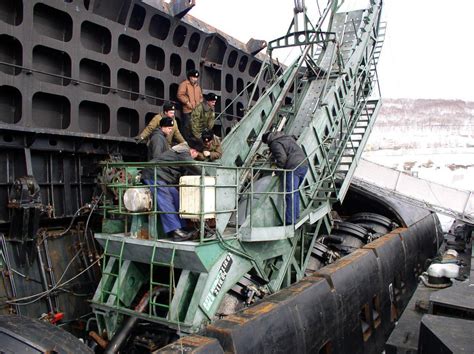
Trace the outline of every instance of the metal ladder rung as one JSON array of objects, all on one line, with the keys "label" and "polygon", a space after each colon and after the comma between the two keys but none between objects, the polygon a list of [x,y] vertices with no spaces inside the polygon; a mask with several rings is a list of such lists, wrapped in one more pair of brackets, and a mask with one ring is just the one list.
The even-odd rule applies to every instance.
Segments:
[{"label": "metal ladder rung", "polygon": [[120,248],[120,253],[118,254],[110,253],[108,252],[109,246],[109,239],[107,239],[104,249],[104,251],[103,255],[105,256],[112,257],[116,258],[120,260],[122,259],[123,251],[125,244],[125,239],[122,240]]},{"label": "metal ladder rung", "polygon": [[152,280],[151,284],[154,285],[156,285],[161,286],[165,288],[170,288],[170,285],[168,284],[161,283],[157,282],[153,282]]},{"label": "metal ladder rung", "polygon": [[[150,316],[157,316],[154,314],[152,315],[152,308],[156,306],[169,310],[173,295],[174,279],[174,260],[176,253],[176,249],[177,248],[173,247],[169,263],[155,261],[155,258],[157,245],[155,244],[153,248],[150,265],[150,294],[155,286],[159,286],[168,289],[168,304],[153,301],[153,299],[150,299],[149,304],[149,312]],[[167,284],[156,281],[153,280],[155,270],[154,267],[168,267],[169,271],[169,283]]]},{"label": "metal ladder rung", "polygon": [[[122,240],[120,247],[120,253],[118,254],[109,253],[109,239],[107,239],[104,249],[104,260],[102,272],[102,275],[109,276],[111,282],[111,290],[104,289],[102,286],[100,290],[101,301],[105,303],[104,295],[112,296],[116,297],[115,298],[114,302],[118,303],[119,299],[120,288],[121,287],[117,286],[118,291],[116,292],[111,291],[120,280],[120,273],[122,268],[123,258],[123,252],[125,245],[125,239]],[[106,270],[112,260],[114,260],[114,262],[118,262],[118,273],[111,272],[113,267],[108,271]],[[106,257],[108,257],[108,261],[104,261]]]},{"label": "metal ladder rung", "polygon": [[109,295],[113,295],[117,297],[118,295],[118,294],[108,290],[102,290],[103,293],[105,293]]},{"label": "metal ladder rung", "polygon": [[120,276],[119,275],[114,273],[104,272],[103,270],[102,274],[105,275],[116,277]]},{"label": "metal ladder rung", "polygon": [[168,305],[166,305],[164,304],[151,301],[150,300],[150,304],[156,306],[168,309],[171,307]]}]

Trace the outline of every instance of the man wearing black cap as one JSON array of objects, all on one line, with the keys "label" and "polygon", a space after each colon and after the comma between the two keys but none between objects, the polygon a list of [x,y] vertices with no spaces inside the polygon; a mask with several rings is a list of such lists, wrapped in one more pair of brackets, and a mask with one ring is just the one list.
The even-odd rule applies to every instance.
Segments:
[{"label": "man wearing black cap", "polygon": [[213,128],[215,119],[215,115],[214,111],[216,102],[219,96],[213,93],[209,93],[204,96],[204,101],[195,108],[191,114],[191,131],[194,137],[200,138],[203,130],[207,129],[211,130]]},{"label": "man wearing black cap", "polygon": [[272,157],[275,161],[278,168],[291,170],[286,172],[285,183],[285,201],[286,205],[285,218],[285,222],[287,225],[295,223],[299,217],[300,213],[300,201],[297,192],[305,176],[308,169],[308,165],[305,153],[297,143],[293,136],[288,136],[281,132],[273,132],[263,134],[262,139],[263,143],[268,144]]},{"label": "man wearing black cap", "polygon": [[181,83],[178,88],[177,95],[177,99],[181,102],[182,106],[182,113],[180,121],[181,123],[181,130],[183,134],[186,139],[190,136],[190,115],[193,110],[203,101],[203,97],[202,93],[201,88],[198,83],[199,73],[197,70],[194,69],[187,72],[187,79],[182,82]]},{"label": "man wearing black cap", "polygon": [[[153,168],[147,168],[142,171],[141,177],[144,183],[148,185],[158,185],[159,187],[152,187],[152,191],[156,188],[156,201],[158,210],[164,212],[161,216],[163,231],[175,241],[184,241],[189,239],[193,233],[187,233],[182,229],[185,225],[182,219],[176,214],[179,210],[179,192],[176,186],[179,184],[180,177],[184,175],[201,175],[200,167],[191,165],[181,166],[173,165],[169,166],[161,165],[155,167],[157,179],[154,181],[155,172]],[[177,145],[165,152],[158,158],[149,162],[178,162],[191,161],[197,158],[198,154],[203,152],[203,143],[198,139],[191,138],[187,143]]]},{"label": "man wearing black cap", "polygon": [[160,128],[153,131],[150,137],[148,145],[148,160],[157,159],[161,154],[170,149],[170,145],[167,138],[172,132],[175,125],[175,123],[173,119],[169,117],[164,117],[159,121]]},{"label": "man wearing black cap", "polygon": [[203,161],[213,161],[221,158],[222,155],[222,151],[220,139],[215,135],[214,135],[212,131],[206,129],[202,132],[201,137],[204,147],[204,151],[197,156],[196,160]]},{"label": "man wearing black cap", "polygon": [[153,118],[145,128],[136,138],[137,143],[144,141],[160,126],[160,122],[163,117],[167,117],[173,119],[173,128],[171,134],[167,135],[167,141],[171,146],[173,142],[178,144],[185,142],[185,141],[178,128],[175,118],[175,106],[172,104],[163,104],[163,112],[154,116]]}]

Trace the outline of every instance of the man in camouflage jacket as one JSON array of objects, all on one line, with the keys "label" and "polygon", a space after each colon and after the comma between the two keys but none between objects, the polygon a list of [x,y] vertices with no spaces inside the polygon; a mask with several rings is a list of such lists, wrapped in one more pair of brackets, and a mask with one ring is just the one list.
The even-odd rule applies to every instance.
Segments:
[{"label": "man in camouflage jacket", "polygon": [[145,128],[136,139],[137,143],[147,140],[151,135],[155,129],[160,129],[160,122],[163,117],[168,117],[172,119],[174,124],[172,132],[166,137],[171,147],[173,140],[177,145],[186,141],[181,134],[176,123],[176,120],[174,116],[175,112],[175,107],[171,104],[163,104],[163,113],[155,115],[153,118]]},{"label": "man in camouflage jacket", "polygon": [[204,161],[213,161],[221,158],[222,154],[222,151],[220,139],[209,130],[204,130],[201,135],[201,139],[203,143],[204,147],[203,152],[199,152],[195,160]]},{"label": "man in camouflage jacket", "polygon": [[207,129],[211,130],[214,126],[215,116],[214,108],[218,97],[215,93],[207,93],[204,98],[205,100],[195,108],[191,114],[191,129],[192,135],[196,138],[201,138],[201,135],[204,130]]}]

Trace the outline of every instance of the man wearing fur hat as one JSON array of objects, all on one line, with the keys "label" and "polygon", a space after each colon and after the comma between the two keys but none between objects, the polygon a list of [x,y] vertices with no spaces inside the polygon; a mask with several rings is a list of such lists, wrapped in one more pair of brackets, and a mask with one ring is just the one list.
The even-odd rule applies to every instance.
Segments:
[{"label": "man wearing fur hat", "polygon": [[222,151],[220,139],[215,135],[214,135],[212,131],[206,129],[202,132],[201,137],[204,147],[203,153],[200,152],[195,160],[204,161],[214,161],[221,158],[222,154]]},{"label": "man wearing fur hat", "polygon": [[195,108],[191,114],[191,129],[192,135],[196,138],[201,138],[202,132],[206,129],[212,130],[214,125],[215,117],[215,107],[218,96],[213,93],[209,93],[204,96],[204,101]]},{"label": "man wearing fur hat", "polygon": [[177,93],[177,98],[182,105],[182,114],[180,120],[181,126],[181,130],[183,134],[186,139],[191,135],[190,126],[191,112],[203,101],[203,97],[201,88],[198,83],[199,73],[197,70],[194,69],[187,72],[187,79],[180,83]]},{"label": "man wearing fur hat", "polygon": [[161,119],[164,117],[172,118],[173,122],[173,128],[171,133],[167,136],[167,140],[170,145],[173,145],[173,143],[179,144],[185,142],[185,141],[178,128],[175,118],[175,106],[172,104],[163,104],[163,112],[154,116],[153,118],[145,128],[135,139],[137,143],[147,140],[152,134],[155,130],[159,128]]},{"label": "man wearing fur hat", "polygon": [[164,117],[159,121],[160,128],[153,131],[150,138],[148,145],[148,160],[159,158],[161,154],[170,149],[170,145],[167,138],[172,133],[175,123],[173,119],[169,117]]},{"label": "man wearing fur hat", "polygon": [[[198,166],[188,165],[179,165],[175,164],[167,165],[163,164],[155,167],[156,171],[151,167],[144,169],[141,174],[141,178],[145,184],[153,186],[151,190],[157,194],[155,198],[157,205],[157,209],[163,213],[160,216],[164,232],[175,241],[184,241],[189,239],[193,234],[184,231],[185,223],[179,216],[179,192],[177,187],[181,176],[186,175],[200,175],[201,171]],[[187,143],[179,144],[162,154],[159,158],[151,160],[150,162],[180,162],[191,161],[197,158],[198,153],[203,153],[203,144],[199,139],[191,138]],[[156,174],[156,180],[154,179]]]}]

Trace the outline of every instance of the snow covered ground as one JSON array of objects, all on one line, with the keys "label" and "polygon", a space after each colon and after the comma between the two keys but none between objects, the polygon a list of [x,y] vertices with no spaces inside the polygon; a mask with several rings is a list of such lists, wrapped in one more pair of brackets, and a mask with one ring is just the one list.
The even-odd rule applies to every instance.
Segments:
[{"label": "snow covered ground", "polygon": [[[375,163],[399,170],[420,178],[461,190],[474,191],[474,102],[468,102],[457,100],[430,100],[386,99],[383,103],[379,116],[363,153],[362,158]],[[446,225],[450,224],[449,218],[441,217],[442,221]]]},{"label": "snow covered ground", "polygon": [[415,176],[455,188],[474,191],[474,102],[467,102],[458,100],[398,99],[385,99],[383,103],[381,110],[365,148],[363,158],[376,163],[415,175]]},{"label": "snow covered ground", "polygon": [[474,148],[447,149],[409,149],[387,150],[365,151],[362,156],[366,160],[405,172],[421,178],[458,189],[474,191]]},{"label": "snow covered ground", "polygon": [[[417,176],[417,177],[458,189],[472,191],[474,190],[474,148],[453,151],[449,149],[416,149],[408,149],[365,151],[362,156],[366,160]],[[445,215],[438,214],[443,229],[446,233],[451,226],[454,219]]]}]

